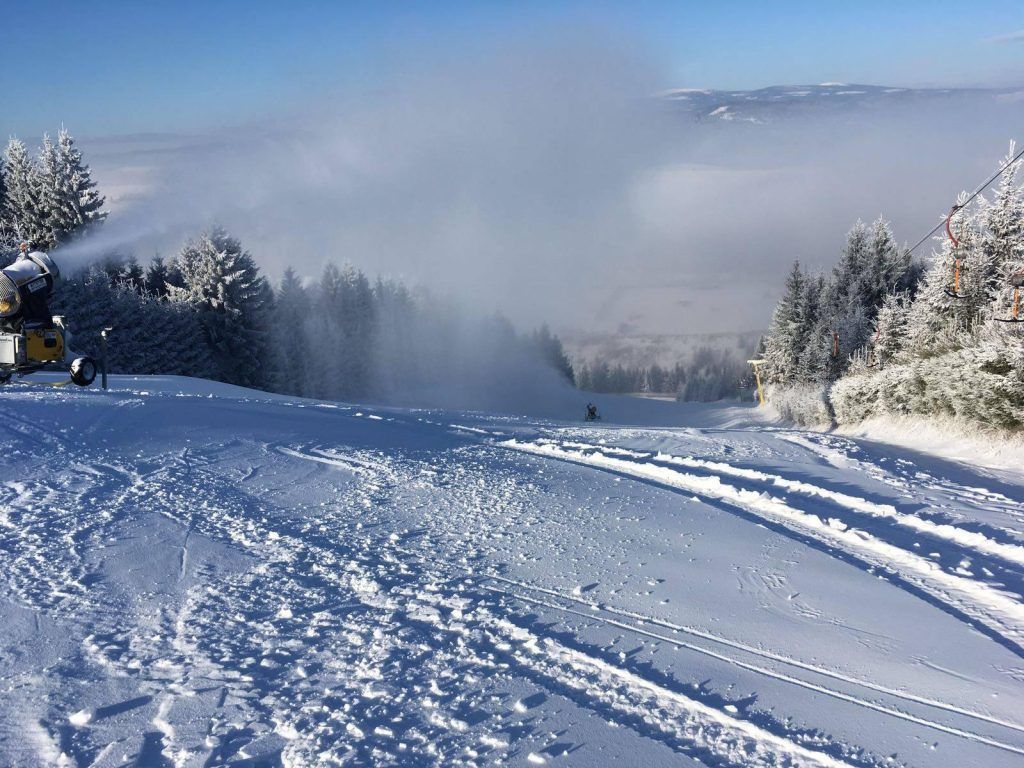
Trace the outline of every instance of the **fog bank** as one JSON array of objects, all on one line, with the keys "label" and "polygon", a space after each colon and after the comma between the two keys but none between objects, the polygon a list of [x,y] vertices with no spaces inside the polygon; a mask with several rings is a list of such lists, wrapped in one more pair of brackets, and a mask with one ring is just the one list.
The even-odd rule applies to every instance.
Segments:
[{"label": "fog bank", "polygon": [[1024,101],[961,95],[872,111],[808,110],[764,124],[695,120],[654,95],[665,85],[666,70],[634,46],[576,39],[570,44],[510,42],[501,49],[409,67],[393,65],[374,92],[335,91],[314,104],[287,108],[264,120],[200,135],[113,137],[82,141],[115,210],[100,236],[64,251],[64,258],[81,260],[113,248],[133,251],[142,259],[173,252],[187,235],[216,220],[237,235],[272,276],[289,265],[313,277],[327,260],[349,261],[369,272],[397,276],[467,302],[476,310],[501,311],[522,327],[548,320],[557,329],[667,333],[734,331],[764,327],[791,259],[818,265],[832,264],[854,219],[887,216],[900,240],[914,241],[946,210],[958,191],[990,174],[1024,115]]}]

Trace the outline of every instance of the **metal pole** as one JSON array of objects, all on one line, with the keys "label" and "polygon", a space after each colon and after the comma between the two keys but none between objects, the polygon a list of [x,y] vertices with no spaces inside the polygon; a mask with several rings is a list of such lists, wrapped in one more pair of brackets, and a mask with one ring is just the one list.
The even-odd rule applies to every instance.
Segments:
[{"label": "metal pole", "polygon": [[759,406],[764,407],[766,403],[759,371],[759,366],[764,364],[765,360],[748,360],[747,362],[752,365],[755,375],[757,390],[759,401]]},{"label": "metal pole", "polygon": [[104,390],[108,389],[107,366],[107,344],[108,334],[112,332],[113,327],[105,327],[101,333],[101,383]]}]

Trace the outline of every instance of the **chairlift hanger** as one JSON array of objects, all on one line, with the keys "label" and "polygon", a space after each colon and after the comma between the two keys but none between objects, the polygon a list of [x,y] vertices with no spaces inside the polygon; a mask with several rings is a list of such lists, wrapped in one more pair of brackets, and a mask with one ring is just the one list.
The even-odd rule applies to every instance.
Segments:
[{"label": "chairlift hanger", "polygon": [[1024,317],[1021,316],[1021,289],[1024,288],[1024,269],[1010,275],[1008,281],[1009,285],[1013,287],[1013,300],[1010,318],[994,318],[997,322],[1012,323],[1019,323],[1024,322]]},{"label": "chairlift hanger", "polygon": [[953,234],[951,227],[951,219],[963,206],[959,204],[955,204],[951,208],[946,218],[945,225],[946,232],[949,239],[952,244],[952,251],[954,258],[954,266],[952,290],[948,288],[943,291],[946,295],[959,300],[967,298],[966,294],[960,293],[960,286],[961,260],[957,254],[960,243],[959,239]]}]

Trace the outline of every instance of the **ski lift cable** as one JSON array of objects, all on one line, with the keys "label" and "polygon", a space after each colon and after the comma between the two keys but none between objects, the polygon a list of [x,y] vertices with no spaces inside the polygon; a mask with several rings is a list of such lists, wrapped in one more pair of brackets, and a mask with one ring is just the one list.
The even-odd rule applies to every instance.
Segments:
[{"label": "ski lift cable", "polygon": [[[973,191],[962,204],[957,204],[956,209],[958,210],[966,206],[998,178],[1008,169],[1024,156],[1024,148],[1022,148],[1013,158],[1009,160],[995,173]],[[947,223],[948,217],[937,224],[909,249],[908,253],[912,253]]]}]

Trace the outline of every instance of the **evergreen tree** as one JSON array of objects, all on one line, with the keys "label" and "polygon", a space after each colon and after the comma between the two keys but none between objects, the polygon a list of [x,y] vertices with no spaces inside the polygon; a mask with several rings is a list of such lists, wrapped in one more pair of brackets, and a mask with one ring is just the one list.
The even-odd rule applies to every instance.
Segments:
[{"label": "evergreen tree", "polygon": [[[1010,165],[1000,178],[991,203],[982,203],[980,217],[985,225],[979,246],[982,253],[981,261],[985,272],[982,279],[987,290],[989,306],[986,313],[991,317],[1009,317],[1012,312],[1013,298],[1013,288],[1009,283],[1010,277],[1024,268],[1024,196],[1016,180],[1022,162],[1016,161]],[[1015,144],[1011,143],[1008,154],[1001,164],[1006,165],[1015,155]]]},{"label": "evergreen tree", "polygon": [[35,245],[44,250],[51,250],[59,241],[63,241],[73,230],[73,223],[68,217],[63,198],[64,186],[57,150],[48,134],[44,134],[38,165],[39,171],[36,177],[38,206],[44,219],[46,232],[44,241]]},{"label": "evergreen tree", "polygon": [[885,268],[883,263],[889,254],[886,242],[888,231],[883,227],[875,231],[882,237],[874,242],[863,222],[858,221],[848,235],[847,242],[826,293],[826,310],[823,315],[816,343],[820,343],[827,329],[826,343],[829,347],[825,377],[825,381],[833,381],[843,373],[850,355],[867,344],[876,307],[884,296]]},{"label": "evergreen tree", "polygon": [[144,278],[144,289],[150,295],[156,298],[163,299],[167,297],[168,293],[168,268],[164,260],[157,255],[152,260],[146,270]]},{"label": "evergreen tree", "polygon": [[126,287],[136,292],[143,293],[146,289],[145,273],[134,256],[130,256],[123,265],[118,273],[117,280]]},{"label": "evergreen tree", "polygon": [[541,358],[557,371],[571,384],[576,383],[572,365],[559,338],[551,332],[547,324],[543,324],[532,336],[532,341],[539,352]]},{"label": "evergreen tree", "polygon": [[[99,193],[88,165],[83,162],[82,155],[68,131],[62,128],[58,135],[58,144],[52,151],[54,168],[52,175],[44,173],[45,186],[52,187],[54,198],[52,204],[46,207],[50,227],[56,242],[63,242],[94,227],[106,219],[107,213],[102,210],[106,199]],[[43,144],[50,142],[47,136]]]},{"label": "evergreen tree", "polygon": [[17,139],[12,138],[8,143],[5,153],[7,192],[9,215],[9,224],[15,239],[20,242],[27,242],[31,248],[44,247],[48,241],[50,236],[45,214],[40,205],[39,193],[40,185],[38,168],[28,153],[24,143]]},{"label": "evergreen tree", "polygon": [[376,310],[374,305],[372,288],[365,274],[350,265],[341,272],[342,284],[341,301],[336,314],[340,321],[344,352],[342,362],[344,389],[347,396],[360,397],[368,394],[372,377],[373,354],[372,349],[375,343],[376,327]]},{"label": "evergreen tree", "polygon": [[787,383],[794,380],[798,374],[799,359],[805,340],[801,338],[801,325],[800,306],[804,296],[806,280],[800,266],[799,261],[795,261],[787,279],[785,292],[774,312],[771,325],[765,339],[765,369],[766,380],[775,383]]},{"label": "evergreen tree", "polygon": [[824,276],[819,274],[816,278],[806,278],[797,306],[796,320],[798,324],[795,337],[797,356],[792,380],[804,382],[821,382],[825,377],[828,349],[822,343],[822,334],[828,332],[827,324],[823,315],[827,286]]},{"label": "evergreen tree", "polygon": [[889,224],[880,216],[872,226],[872,234],[869,248],[870,256],[870,271],[864,280],[865,285],[861,292],[865,306],[880,308],[888,295],[905,291],[913,291],[916,287],[917,272],[914,268],[909,250],[899,248],[896,243]]},{"label": "evergreen tree", "polygon": [[7,178],[8,174],[7,165],[3,157],[0,157],[0,265],[3,265],[5,253],[12,250],[16,247],[12,214],[9,199]]},{"label": "evergreen tree", "polygon": [[577,387],[581,390],[586,391],[596,391],[593,386],[589,364],[584,362],[575,366]]},{"label": "evergreen tree", "polygon": [[[980,270],[976,259],[978,238],[971,210],[962,208],[951,220],[951,229],[958,242],[956,246],[942,233],[940,249],[935,253],[925,271],[909,313],[908,324],[908,339],[916,354],[928,355],[941,353],[958,344],[957,337],[971,329],[987,300],[987,279]],[[958,259],[960,264],[958,287],[956,276]],[[960,202],[966,197],[961,194]]]},{"label": "evergreen tree", "polygon": [[120,281],[127,259],[122,255],[114,253],[109,253],[97,260],[96,264],[101,271],[105,274],[110,285],[117,285]]},{"label": "evergreen tree", "polygon": [[184,375],[206,377],[216,374],[209,348],[203,341],[203,333],[196,307],[184,304],[167,304],[119,284],[112,284],[106,272],[97,265],[85,272],[62,278],[61,290],[55,295],[52,308],[55,312],[67,314],[74,334],[75,350],[98,357],[101,347],[100,334],[103,328],[111,325],[114,329],[108,351],[110,370],[121,373]]},{"label": "evergreen tree", "polygon": [[308,388],[311,357],[309,340],[305,331],[310,315],[311,304],[308,294],[293,269],[289,267],[285,271],[275,296],[271,334],[274,348],[279,356],[277,369],[278,377],[276,384],[277,391],[298,395],[312,394]]},{"label": "evergreen tree", "polygon": [[871,282],[866,276],[871,270],[874,260],[866,226],[858,220],[847,236],[847,242],[841,254],[840,260],[834,269],[830,286],[828,314],[835,318],[841,317],[849,311],[851,307],[865,303],[863,297]]},{"label": "evergreen tree", "polygon": [[251,257],[242,247],[239,241],[217,226],[185,246],[176,261],[182,285],[169,288],[172,300],[194,305],[198,310],[206,341],[213,353],[218,376],[223,381],[251,387],[265,386],[270,382],[272,373],[266,325],[272,299],[270,290]]},{"label": "evergreen tree", "polygon": [[412,293],[402,283],[378,278],[374,288],[374,300],[376,309],[377,329],[373,363],[373,389],[386,397],[400,391],[411,382],[420,382],[423,377],[423,368],[419,359],[423,351],[417,343],[417,335],[422,323],[418,316],[423,312]]},{"label": "evergreen tree", "polygon": [[874,338],[872,348],[875,364],[879,367],[883,367],[896,360],[903,350],[907,340],[909,321],[909,295],[905,293],[895,293],[886,296],[876,320]]},{"label": "evergreen tree", "polygon": [[314,376],[320,396],[352,398],[366,395],[374,377],[374,349],[376,330],[376,311],[373,290],[365,275],[350,265],[341,270],[331,262],[325,266],[318,288],[317,313],[307,324],[313,334],[320,340],[318,361]]},{"label": "evergreen tree", "polygon": [[647,387],[647,391],[655,393],[662,393],[672,391],[668,385],[668,373],[662,367],[655,363],[647,371],[646,379]]}]

